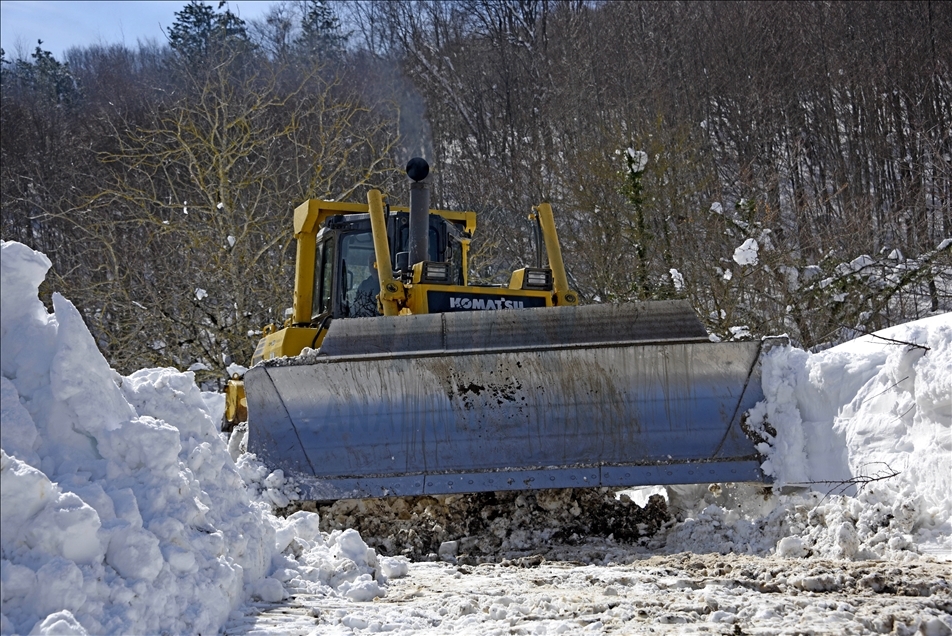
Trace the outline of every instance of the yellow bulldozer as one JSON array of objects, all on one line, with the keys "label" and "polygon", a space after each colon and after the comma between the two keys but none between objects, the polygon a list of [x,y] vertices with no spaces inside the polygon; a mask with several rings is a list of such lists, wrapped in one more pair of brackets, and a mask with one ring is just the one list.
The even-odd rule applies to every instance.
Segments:
[{"label": "yellow bulldozer", "polygon": [[544,202],[531,211],[547,254],[547,267],[526,267],[513,272],[507,285],[478,286],[468,282],[468,249],[477,224],[475,213],[428,209],[427,162],[415,157],[408,165],[410,207],[389,207],[378,190],[369,191],[366,204],[309,200],[294,209],[294,233],[297,243],[293,306],[283,328],[266,327],[245,377],[230,380],[227,390],[226,426],[248,419],[248,451],[298,481],[305,499],[320,500],[552,488],[764,481],[759,454],[745,424],[745,413],[763,397],[758,362],[763,342],[714,343],[686,300],[578,306],[578,295],[568,285],[551,206]]}]

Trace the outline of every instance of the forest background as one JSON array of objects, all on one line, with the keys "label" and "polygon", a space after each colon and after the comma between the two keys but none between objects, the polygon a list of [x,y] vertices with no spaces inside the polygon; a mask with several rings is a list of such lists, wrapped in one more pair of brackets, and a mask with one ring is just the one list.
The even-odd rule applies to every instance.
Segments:
[{"label": "forest background", "polygon": [[49,255],[54,267],[42,293],[58,290],[76,302],[108,360],[122,373],[156,365],[192,368],[206,385],[223,380],[230,361],[247,364],[263,324],[281,320],[291,301],[293,266],[292,210],[306,198],[363,201],[369,187],[382,188],[396,205],[408,198],[403,166],[412,155],[429,159],[433,206],[480,213],[470,277],[481,282],[502,282],[512,269],[537,260],[529,211],[542,200],[553,203],[571,284],[587,303],[687,298],[715,337],[732,340],[786,332],[801,347],[821,348],[862,333],[952,307],[952,2],[604,2],[589,0],[304,1],[275,3],[263,19],[244,23],[223,4],[185,3],[172,26],[153,43],[72,48],[61,61],[42,48],[2,60],[0,131],[0,204],[3,240],[18,240]]}]

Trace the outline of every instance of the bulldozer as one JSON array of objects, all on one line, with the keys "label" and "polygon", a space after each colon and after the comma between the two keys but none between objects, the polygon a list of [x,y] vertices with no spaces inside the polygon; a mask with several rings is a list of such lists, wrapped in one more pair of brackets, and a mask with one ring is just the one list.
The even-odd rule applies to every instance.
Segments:
[{"label": "bulldozer", "polygon": [[247,449],[297,482],[303,499],[321,502],[347,499],[542,489],[768,481],[744,414],[762,398],[759,360],[764,342],[714,343],[687,301],[579,305],[579,296],[569,285],[550,203],[540,203],[530,215],[548,261],[513,271],[506,284],[476,285],[469,281],[469,246],[476,228],[476,213],[429,209],[426,161],[416,157],[408,163],[409,207],[390,207],[379,190],[369,190],[366,204],[308,200],[293,211],[296,256],[293,304],[282,327],[266,326],[247,373],[230,381],[226,390],[226,424],[248,420]]}]

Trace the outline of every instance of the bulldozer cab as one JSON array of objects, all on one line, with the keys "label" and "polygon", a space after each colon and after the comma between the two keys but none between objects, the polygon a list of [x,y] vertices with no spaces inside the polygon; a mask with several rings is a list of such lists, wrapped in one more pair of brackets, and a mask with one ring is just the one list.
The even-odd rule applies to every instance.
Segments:
[{"label": "bulldozer cab", "polygon": [[[376,260],[371,224],[368,214],[330,217],[317,235],[314,284],[311,318],[312,323],[319,324],[329,317],[334,319],[382,316],[377,299],[380,289],[378,270],[382,267]],[[462,241],[464,230],[462,223],[451,221],[434,214],[429,220],[427,261],[447,263],[450,274],[450,284],[464,284]],[[406,269],[406,265],[398,262],[406,251],[409,238],[409,214],[405,212],[390,212],[387,219],[387,233],[393,258],[388,265],[391,271],[398,273]]]}]

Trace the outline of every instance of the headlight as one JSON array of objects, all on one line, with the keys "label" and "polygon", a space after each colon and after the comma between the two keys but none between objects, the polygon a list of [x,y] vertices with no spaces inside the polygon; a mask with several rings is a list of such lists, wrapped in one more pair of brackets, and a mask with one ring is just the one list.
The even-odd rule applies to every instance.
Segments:
[{"label": "headlight", "polygon": [[422,263],[422,269],[421,282],[426,283],[447,283],[449,280],[449,264],[441,262],[425,262]]},{"label": "headlight", "polygon": [[523,289],[551,290],[553,285],[552,278],[552,272],[548,269],[540,269],[526,268],[523,280]]}]

